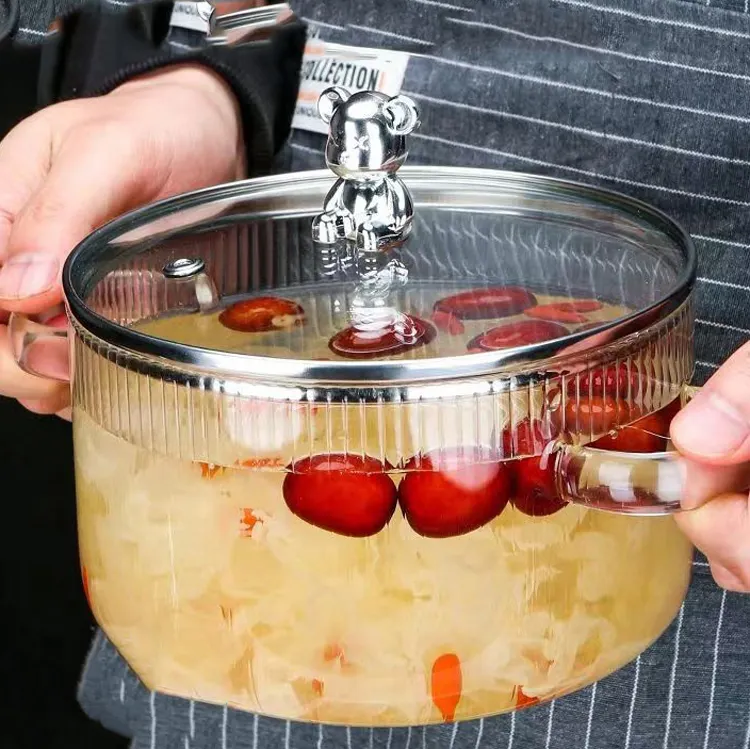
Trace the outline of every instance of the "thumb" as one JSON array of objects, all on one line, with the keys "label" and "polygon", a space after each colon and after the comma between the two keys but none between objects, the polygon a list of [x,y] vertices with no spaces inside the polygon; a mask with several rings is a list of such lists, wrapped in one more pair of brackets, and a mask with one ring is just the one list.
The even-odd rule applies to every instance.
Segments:
[{"label": "thumb", "polygon": [[146,154],[139,153],[133,138],[105,125],[95,127],[83,126],[67,139],[57,154],[46,178],[15,219],[8,243],[8,256],[0,272],[0,305],[7,310],[32,314],[40,312],[60,302],[62,298],[60,280],[63,263],[73,248],[91,232],[109,220],[140,203],[147,202],[158,194],[165,181],[150,165]]},{"label": "thumb", "polygon": [[677,523],[697,548],[705,554],[710,561],[712,572],[718,584],[727,589],[739,592],[750,592],[750,505],[747,495],[729,494],[718,496],[711,502],[692,512],[678,513],[675,517]]},{"label": "thumb", "polygon": [[677,414],[671,425],[671,438],[678,450],[686,456],[700,463],[716,465],[732,465],[750,460],[750,343],[747,343],[731,356],[687,406]]}]

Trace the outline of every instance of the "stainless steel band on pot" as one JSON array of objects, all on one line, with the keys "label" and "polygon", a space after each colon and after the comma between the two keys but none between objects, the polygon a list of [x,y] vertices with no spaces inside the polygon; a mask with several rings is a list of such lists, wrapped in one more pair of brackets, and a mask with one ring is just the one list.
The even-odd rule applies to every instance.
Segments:
[{"label": "stainless steel band on pot", "polygon": [[[428,441],[434,449],[470,438],[496,450],[499,458],[540,454],[546,442],[543,435],[525,449],[503,443],[502,432],[509,425],[530,418],[548,423],[550,431],[569,431],[579,442],[589,443],[610,429],[582,423],[565,408],[570,399],[586,398],[592,381],[605,380],[612,365],[633,374],[626,379],[641,382],[640,389],[618,395],[633,404],[643,404],[644,412],[657,410],[678,397],[692,370],[690,335],[692,317],[690,307],[683,307],[648,334],[638,338],[638,348],[621,348],[613,360],[594,359],[576,374],[537,373],[535,377],[466,378],[444,384],[341,388],[324,386],[305,388],[274,383],[267,379],[245,380],[189,371],[167,362],[155,362],[100,341],[79,328],[74,345],[78,377],[73,388],[76,404],[103,427],[133,443],[179,457],[219,464],[233,464],[239,456],[221,457],[222,430],[229,430],[229,436],[251,446],[267,429],[276,432],[289,462],[306,457],[316,446],[337,444],[342,451],[381,455],[387,439],[404,450],[387,456],[394,466],[409,459],[415,443]],[[343,432],[354,412],[381,412],[372,418],[382,423],[382,430]],[[329,413],[317,423],[317,437],[310,433],[312,414]],[[581,359],[564,362],[578,368],[586,363]],[[625,426],[627,419],[611,426]]]}]

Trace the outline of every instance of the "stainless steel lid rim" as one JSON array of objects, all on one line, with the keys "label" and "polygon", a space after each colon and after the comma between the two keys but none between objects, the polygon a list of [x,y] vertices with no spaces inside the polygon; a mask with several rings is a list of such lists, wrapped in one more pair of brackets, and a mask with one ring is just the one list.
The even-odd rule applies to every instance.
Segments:
[{"label": "stainless steel lid rim", "polygon": [[[405,384],[417,380],[441,380],[490,375],[508,366],[550,360],[571,344],[593,349],[585,343],[593,337],[590,331],[575,333],[552,342],[459,357],[403,361],[327,362],[267,358],[211,350],[157,339],[108,320],[90,307],[85,296],[114,260],[128,250],[121,243],[136,240],[139,228],[148,226],[150,246],[159,220],[173,221],[180,212],[194,208],[201,210],[200,227],[207,219],[214,220],[228,206],[226,201],[242,199],[255,203],[269,197],[279,204],[284,195],[311,200],[311,210],[331,184],[330,173],[323,170],[257,179],[213,188],[161,202],[133,213],[106,226],[79,245],[66,263],[63,280],[71,311],[78,324],[90,334],[130,352],[228,376],[269,377],[302,384],[324,381],[345,386],[364,382]],[[670,237],[684,256],[684,267],[669,294],[599,330],[596,346],[602,345],[601,335],[609,329],[611,338],[649,327],[654,320],[665,317],[681,306],[691,293],[695,278],[695,252],[689,237],[677,224],[656,209],[614,192],[551,178],[477,169],[448,169],[436,167],[405,167],[402,171],[417,201],[429,201],[430,194],[450,198],[450,207],[460,203],[461,189],[474,203],[483,188],[516,200],[536,197],[557,198],[568,195],[578,204],[584,199],[587,212],[596,203],[648,221],[654,230]],[[274,215],[285,210],[280,204]]]}]

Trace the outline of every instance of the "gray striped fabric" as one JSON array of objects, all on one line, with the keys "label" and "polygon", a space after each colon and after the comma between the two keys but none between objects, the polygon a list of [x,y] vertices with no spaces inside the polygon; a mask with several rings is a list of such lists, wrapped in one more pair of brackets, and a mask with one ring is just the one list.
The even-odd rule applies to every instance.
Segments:
[{"label": "gray striped fabric", "polygon": [[[709,0],[704,4],[674,0],[398,0],[355,5],[351,0],[298,0],[292,3],[327,41],[401,49],[414,53],[403,87],[422,107],[424,125],[412,141],[411,162],[501,167],[549,174],[607,186],[639,197],[671,213],[692,232],[700,253],[697,338],[699,380],[710,374],[750,334],[750,19],[747,0]],[[693,585],[679,617],[667,633],[634,663],[586,691],[520,714],[449,726],[407,730],[353,730],[292,724],[149,693],[100,633],[95,641],[81,681],[80,700],[91,717],[132,738],[136,749],[481,749],[750,749],[750,598],[721,592],[713,583],[705,560],[697,558]],[[322,167],[322,136],[296,132],[281,164],[290,170]],[[24,0],[23,22],[28,38],[46,23],[46,4]]]}]

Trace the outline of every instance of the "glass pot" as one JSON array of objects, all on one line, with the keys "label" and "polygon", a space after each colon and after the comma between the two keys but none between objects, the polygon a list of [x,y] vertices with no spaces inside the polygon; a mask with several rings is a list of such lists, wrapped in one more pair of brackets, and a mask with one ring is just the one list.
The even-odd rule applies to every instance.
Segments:
[{"label": "glass pot", "polygon": [[44,346],[71,344],[73,416],[82,573],[90,604],[101,627],[149,689],[284,718],[349,725],[398,726],[467,719],[517,709],[577,690],[628,663],[661,634],[678,611],[690,578],[692,548],[674,524],[682,483],[679,456],[666,451],[669,419],[692,373],[694,250],[688,236],[666,216],[643,204],[610,192],[545,178],[485,170],[405,167],[399,171],[414,203],[411,231],[376,249],[347,237],[323,243],[310,227],[332,183],[328,171],[270,177],[185,195],[126,215],[94,233],[73,252],[63,274],[70,328],[62,331],[17,315],[10,324],[17,360],[28,371]]}]

